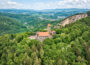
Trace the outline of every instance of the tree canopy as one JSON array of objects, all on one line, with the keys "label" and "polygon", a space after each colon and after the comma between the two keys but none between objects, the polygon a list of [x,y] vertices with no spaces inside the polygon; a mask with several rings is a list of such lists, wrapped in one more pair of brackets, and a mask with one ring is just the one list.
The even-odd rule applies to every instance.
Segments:
[{"label": "tree canopy", "polygon": [[90,17],[86,17],[88,18],[84,18],[74,23],[67,25],[67,26],[60,29],[55,29],[56,33],[52,39],[47,39],[42,42],[41,42],[37,40],[31,40],[28,38],[29,36],[35,34],[33,33],[28,32],[24,33],[12,34],[8,34],[1,36],[0,37],[0,65],[89,65],[90,63]]}]

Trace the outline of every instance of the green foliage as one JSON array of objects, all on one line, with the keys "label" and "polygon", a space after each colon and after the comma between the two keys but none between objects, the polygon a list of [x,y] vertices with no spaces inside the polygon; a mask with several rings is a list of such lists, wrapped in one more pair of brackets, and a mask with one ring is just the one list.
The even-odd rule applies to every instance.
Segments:
[{"label": "green foliage", "polygon": [[18,21],[15,19],[5,16],[0,16],[0,35],[5,34],[9,33],[8,34],[12,33],[16,33],[28,31],[26,27],[27,26],[25,26],[21,23],[19,22],[21,21]]},{"label": "green foliage", "polygon": [[90,33],[90,25],[89,20],[90,22],[90,17],[88,17],[83,19],[82,19],[72,24],[68,25],[67,26],[60,29],[56,29],[56,33],[52,39],[46,39],[42,42],[41,42],[37,40],[31,40],[28,38],[29,36],[34,34],[35,33],[30,33],[28,32],[24,33],[12,34],[8,34],[1,36],[0,37],[0,65],[89,65],[90,63],[90,35],[89,37]]},{"label": "green foliage", "polygon": [[[36,13],[33,13],[33,14],[11,14],[11,13],[0,13],[0,16],[4,17],[3,16],[5,17],[6,16],[9,17],[10,19],[13,19],[11,21],[13,20],[14,22],[16,22],[15,24],[17,25],[14,25],[16,28],[15,29],[16,29],[16,31],[14,31],[15,33],[16,31],[20,31],[19,29],[24,29],[24,31],[23,31],[24,32],[24,31],[27,31],[27,28],[30,32],[35,32],[40,30],[40,31],[47,28],[46,27],[48,23],[52,24],[52,26],[55,25],[61,21],[62,19],[61,20],[57,20],[57,21],[52,21],[50,19],[48,19],[48,15],[46,19],[41,19],[39,17],[43,17],[43,15],[42,14],[36,14]],[[5,28],[9,27],[12,28],[12,26],[8,26]],[[5,26],[1,26],[4,29],[3,27],[5,27]],[[8,23],[5,24],[10,25]],[[6,19],[6,21],[9,21]],[[17,22],[15,20],[18,20]],[[20,24],[18,22],[20,22]],[[20,26],[22,26],[22,28]],[[19,29],[17,29],[19,27]],[[23,26],[23,25],[25,25]],[[45,17],[46,17],[46,16]],[[3,18],[4,19],[4,18]],[[12,24],[13,25],[13,24]],[[10,31],[11,32],[11,31]],[[22,31],[21,32],[22,32]],[[2,32],[1,33],[2,33]]]},{"label": "green foliage", "polygon": [[90,16],[90,11],[87,12],[88,16]]}]

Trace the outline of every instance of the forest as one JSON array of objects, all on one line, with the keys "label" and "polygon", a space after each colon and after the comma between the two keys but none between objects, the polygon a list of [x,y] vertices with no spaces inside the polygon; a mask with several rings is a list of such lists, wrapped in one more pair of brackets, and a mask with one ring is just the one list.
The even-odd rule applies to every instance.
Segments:
[{"label": "forest", "polygon": [[0,16],[0,35],[14,33],[12,34],[16,33],[28,31],[27,27],[23,25],[20,21],[16,20],[16,19],[5,16]]},{"label": "forest", "polygon": [[[46,20],[45,19],[43,20],[39,18],[39,15],[36,15],[35,13],[33,15],[31,14],[31,15],[28,15],[28,14],[11,14],[11,13],[0,13],[0,25],[1,25],[0,31],[1,30],[0,33],[2,35],[2,34],[12,34],[13,33],[27,32],[27,31],[30,31],[30,32],[36,32],[36,31],[40,31],[40,30],[45,29],[47,24],[49,23],[52,24],[53,27],[55,25],[58,23],[63,20],[62,19],[59,19],[55,21],[51,21],[51,20]],[[7,27],[7,33],[5,27]],[[4,21],[7,25],[4,24]],[[12,26],[14,26],[13,28]],[[8,23],[8,22],[10,22]],[[9,27],[11,27],[9,28]],[[10,26],[9,25],[10,25]],[[11,28],[11,29],[10,28]],[[15,30],[16,29],[16,30]],[[20,30],[21,29],[21,30]]]},{"label": "forest", "polygon": [[59,29],[52,29],[56,31],[56,33],[53,37],[52,39],[46,39],[42,42],[41,42],[37,40],[31,40],[28,38],[30,35],[34,35],[36,33],[31,32],[27,32],[14,34],[7,34],[0,36],[0,65],[90,65],[90,16],[86,17],[88,18],[84,18],[82,19],[77,21],[77,22],[67,25],[66,26]]}]

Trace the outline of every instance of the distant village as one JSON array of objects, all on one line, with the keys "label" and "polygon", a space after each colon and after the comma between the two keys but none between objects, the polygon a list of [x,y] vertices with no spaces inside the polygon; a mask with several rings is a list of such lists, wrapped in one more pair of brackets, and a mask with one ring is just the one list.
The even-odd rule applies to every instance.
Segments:
[{"label": "distant village", "polygon": [[36,35],[28,37],[31,39],[36,39],[42,42],[43,41],[47,38],[53,38],[53,35],[57,33],[55,31],[51,31],[51,24],[48,24],[47,27],[47,31],[45,32],[36,32]]}]

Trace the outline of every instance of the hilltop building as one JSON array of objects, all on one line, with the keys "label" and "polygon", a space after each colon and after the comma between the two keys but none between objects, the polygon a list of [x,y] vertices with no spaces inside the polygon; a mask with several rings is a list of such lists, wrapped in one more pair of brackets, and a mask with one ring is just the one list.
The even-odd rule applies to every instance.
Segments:
[{"label": "hilltop building", "polygon": [[55,31],[51,31],[51,25],[49,23],[47,26],[47,32],[37,32],[35,36],[31,36],[28,38],[32,39],[36,39],[40,41],[42,41],[46,39],[47,38],[52,38],[53,36],[56,32]]}]

